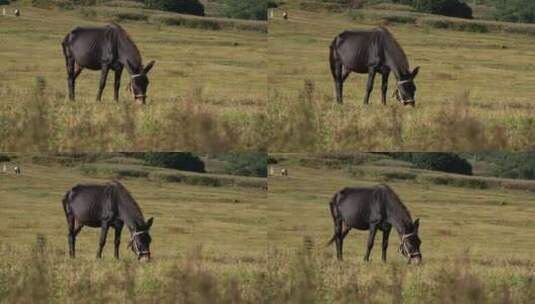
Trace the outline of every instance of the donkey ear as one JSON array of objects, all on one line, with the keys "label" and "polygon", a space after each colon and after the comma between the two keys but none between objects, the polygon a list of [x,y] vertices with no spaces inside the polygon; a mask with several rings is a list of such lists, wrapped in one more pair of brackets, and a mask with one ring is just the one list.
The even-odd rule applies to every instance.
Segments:
[{"label": "donkey ear", "polygon": [[411,75],[413,79],[416,77],[419,71],[420,67],[418,66],[412,71]]},{"label": "donkey ear", "polygon": [[419,225],[419,218],[417,218],[414,222],[414,230],[417,231],[418,231]]},{"label": "donkey ear", "polygon": [[143,71],[145,75],[146,74],[152,69],[152,68],[155,63],[155,62],[153,59],[152,62],[151,60],[147,66],[146,65]]},{"label": "donkey ear", "polygon": [[153,217],[152,217],[148,219],[146,225],[146,230],[149,230],[151,227],[153,223],[153,219],[154,221]]}]

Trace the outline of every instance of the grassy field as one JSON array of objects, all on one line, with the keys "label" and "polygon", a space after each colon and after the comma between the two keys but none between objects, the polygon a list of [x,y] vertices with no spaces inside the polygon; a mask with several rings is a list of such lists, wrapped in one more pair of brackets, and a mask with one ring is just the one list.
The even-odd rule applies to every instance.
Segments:
[{"label": "grassy field", "polygon": [[[531,192],[492,187],[485,189],[446,186],[423,180],[406,180],[401,176],[389,178],[373,174],[373,170],[390,169],[413,174],[441,174],[423,170],[410,169],[398,162],[371,156],[359,165],[348,165],[348,161],[336,161],[335,157],[312,155],[284,154],[269,154],[280,161],[274,168],[288,168],[289,177],[273,176],[269,177],[268,212],[276,214],[275,230],[268,230],[268,241],[276,250],[270,261],[270,273],[290,279],[277,288],[297,302],[306,303],[349,303],[358,299],[360,303],[530,303],[535,295],[535,262],[533,257],[535,226],[533,220],[535,213],[535,201]],[[389,263],[383,264],[380,259],[380,233],[373,249],[370,264],[362,262],[368,233],[352,230],[344,243],[344,263],[336,263],[334,246],[323,247],[333,234],[333,226],[328,204],[336,191],[346,186],[369,186],[385,182],[391,186],[400,196],[414,218],[420,218],[420,234],[424,264],[420,267],[406,266],[406,259],[397,252],[399,241],[397,232],[392,232],[388,254]],[[535,183],[531,181],[517,181],[521,183]],[[361,174],[353,174],[357,168]]]},{"label": "grassy field", "polygon": [[[464,30],[439,29],[434,27],[451,22],[459,23],[460,19],[448,18],[439,21],[426,15],[381,9],[367,9],[334,13],[323,10],[311,11],[299,10],[298,1],[290,1],[289,20],[281,19],[281,10],[275,10],[275,18],[270,20],[269,27],[268,109],[270,129],[277,130],[271,145],[271,151],[345,151],[435,150],[526,149],[533,147],[534,109],[531,104],[535,95],[535,66],[532,61],[535,51],[531,44],[533,27],[485,22],[488,33],[475,33],[479,26],[451,25],[452,29]],[[380,104],[380,80],[376,80],[369,106],[364,107],[362,103],[367,75],[351,74],[344,86],[344,105],[334,103],[334,83],[329,69],[328,56],[329,45],[336,34],[348,29],[370,29],[381,24],[387,26],[405,50],[412,68],[421,66],[417,81],[416,108],[403,108],[391,97],[386,108]],[[517,33],[525,30],[525,34],[502,33],[500,29],[518,26]],[[394,81],[391,77],[389,91],[391,95]],[[409,14],[414,20],[407,18],[401,18]],[[421,24],[416,18],[423,18]]]},{"label": "grassy field", "polygon": [[[266,147],[262,125],[267,100],[265,67],[267,42],[265,23],[216,19],[210,19],[203,23],[191,16],[185,26],[164,25],[183,22],[184,18],[176,15],[146,10],[137,10],[137,14],[147,17],[136,22],[127,19],[137,18],[130,8],[101,7],[61,11],[22,7],[21,18],[6,17],[0,18],[0,34],[2,38],[0,80],[0,126],[2,138],[0,151],[53,151],[182,150],[210,151],[217,150],[258,150]],[[71,103],[66,99],[67,87],[65,64],[60,44],[65,35],[74,27],[103,25],[112,20],[118,21],[134,39],[145,62],[156,59],[156,64],[149,76],[151,82],[148,91],[148,105],[137,106],[125,88],[128,82],[125,71],[118,105],[112,101],[113,73],[109,77],[101,105],[95,101],[100,73],[84,70],[77,80],[77,102]],[[189,27],[205,26],[212,28],[221,23],[223,28],[216,30]],[[167,18],[159,24],[157,18]]]},{"label": "grassy field", "polygon": [[[228,186],[214,187],[152,181],[145,178],[125,178],[121,180],[140,205],[146,218],[153,216],[155,220],[151,230],[153,263],[149,265],[139,265],[131,251],[126,249],[128,233],[123,231],[120,263],[113,258],[113,233],[110,233],[102,261],[95,260],[99,229],[83,228],[77,239],[77,259],[68,259],[67,228],[61,204],[63,193],[78,183],[103,183],[111,178],[87,176],[79,166],[64,167],[56,164],[40,165],[30,162],[29,155],[23,155],[21,176],[10,174],[0,174],[1,221],[0,226],[0,303],[93,303],[97,302],[146,303],[190,303],[257,302],[262,298],[260,293],[266,257],[266,232],[271,224],[266,221],[266,185],[253,187]],[[256,184],[259,178],[248,178]]]}]

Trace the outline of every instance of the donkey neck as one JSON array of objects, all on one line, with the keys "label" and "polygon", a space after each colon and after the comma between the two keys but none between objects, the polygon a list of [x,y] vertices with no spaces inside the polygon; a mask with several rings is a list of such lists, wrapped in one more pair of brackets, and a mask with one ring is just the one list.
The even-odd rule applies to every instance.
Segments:
[{"label": "donkey neck", "polygon": [[402,49],[398,48],[397,43],[385,48],[386,64],[393,73],[397,80],[399,81],[407,79],[410,74],[409,65],[407,58]]},{"label": "donkey neck", "polygon": [[396,78],[397,81],[401,81],[406,80],[410,78],[410,71],[408,65],[409,64],[399,64],[395,62],[391,59],[387,59],[387,63],[386,64],[388,67],[393,73]]},{"label": "donkey neck", "polygon": [[140,230],[138,227],[141,227],[142,223],[140,222],[129,220],[123,220],[123,221],[131,233],[132,233],[136,232]]},{"label": "donkey neck", "polygon": [[405,207],[398,204],[392,204],[387,208],[388,216],[388,221],[398,232],[400,236],[408,233],[412,232],[413,227],[413,223],[411,218],[408,212]]},{"label": "donkey neck", "polygon": [[123,66],[127,67],[132,66],[132,71],[129,67],[127,70],[130,74],[140,74],[143,68],[142,63],[142,59],[139,51],[137,47],[129,37],[122,30],[118,30],[118,53],[119,61]]}]

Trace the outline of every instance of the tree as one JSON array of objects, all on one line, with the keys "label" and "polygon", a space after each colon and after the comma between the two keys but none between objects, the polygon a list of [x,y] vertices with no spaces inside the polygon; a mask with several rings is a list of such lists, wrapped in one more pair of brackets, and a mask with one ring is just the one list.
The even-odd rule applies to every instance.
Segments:
[{"label": "tree", "polygon": [[472,166],[467,160],[454,153],[429,152],[421,153],[416,152],[412,153],[397,152],[390,154],[392,157],[413,163],[417,167],[422,169],[438,171],[468,175],[472,175]]},{"label": "tree", "polygon": [[463,18],[472,19],[472,9],[465,3],[458,0],[413,0],[412,5],[417,11],[428,13],[442,15],[446,16]]},{"label": "tree", "polygon": [[197,156],[191,153],[181,152],[148,152],[146,153],[137,153],[133,156],[141,158],[149,165],[160,167],[169,168],[180,170],[198,172],[205,173],[205,165],[203,161]]},{"label": "tree", "polygon": [[169,11],[178,13],[196,15],[200,16],[204,16],[204,5],[197,0],[145,0],[145,5],[149,8],[166,11]]},{"label": "tree", "polygon": [[267,20],[267,0],[224,0],[224,9],[223,13],[227,18],[246,19],[263,20]]}]

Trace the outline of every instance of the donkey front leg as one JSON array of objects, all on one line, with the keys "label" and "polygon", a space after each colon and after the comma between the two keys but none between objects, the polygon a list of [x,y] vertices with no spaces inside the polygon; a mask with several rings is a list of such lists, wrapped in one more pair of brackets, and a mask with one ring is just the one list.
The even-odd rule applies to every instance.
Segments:
[{"label": "donkey front leg", "polygon": [[366,93],[364,99],[364,103],[366,106],[369,102],[369,98],[371,93],[373,89],[374,82],[376,73],[376,68],[374,67],[370,67],[367,84]]},{"label": "donkey front leg", "polygon": [[114,241],[115,248],[114,255],[115,253],[115,258],[119,259],[119,251],[121,234],[123,226],[122,222],[121,224],[117,224],[115,227],[115,243]]},{"label": "donkey front leg", "polygon": [[370,227],[369,237],[368,240],[367,245],[367,249],[366,253],[364,257],[364,261],[368,262],[369,261],[369,257],[374,244],[375,234],[376,236],[377,227],[375,224],[371,224]]},{"label": "donkey front leg", "polygon": [[119,97],[119,93],[121,77],[123,69],[121,68],[115,71],[114,94],[114,101],[116,101],[117,102]]},{"label": "donkey front leg", "polygon": [[385,105],[386,105],[386,98],[388,86],[388,82],[390,71],[388,70],[382,72],[382,104]]},{"label": "donkey front leg", "polygon": [[109,227],[109,223],[103,223],[101,227],[101,231],[99,243],[99,247],[97,251],[97,258],[99,258],[99,260],[102,256],[102,252],[103,248],[105,245],[108,231]]},{"label": "donkey front leg", "polygon": [[391,226],[389,225],[383,231],[382,251],[382,261],[385,262],[386,262],[387,256],[387,250],[388,246],[389,236],[391,230]]},{"label": "donkey front leg", "polygon": [[97,101],[101,101],[102,93],[105,87],[108,73],[109,69],[108,65],[103,65],[101,71],[101,75],[97,97]]}]

